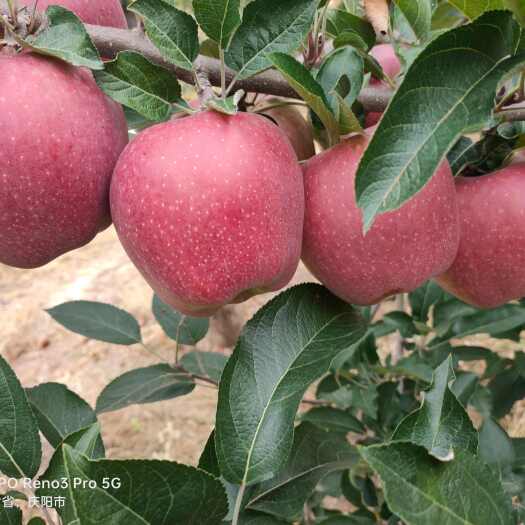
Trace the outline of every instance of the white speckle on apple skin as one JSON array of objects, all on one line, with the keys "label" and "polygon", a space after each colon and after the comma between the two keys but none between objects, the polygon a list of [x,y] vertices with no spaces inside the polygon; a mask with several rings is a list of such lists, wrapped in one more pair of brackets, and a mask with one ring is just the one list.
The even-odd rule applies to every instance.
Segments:
[{"label": "white speckle on apple skin", "polygon": [[51,5],[59,5],[75,13],[84,23],[127,29],[128,25],[126,19],[120,0],[17,0],[20,6],[28,6],[32,8],[36,1],[38,9],[43,12]]},{"label": "white speckle on apple skin", "polygon": [[254,293],[277,290],[286,285],[292,277],[300,260],[304,207],[304,191],[301,171],[292,147],[279,128],[263,117],[243,113],[229,117],[212,111],[154,126],[144,131],[125,150],[116,168],[111,189],[111,206],[113,219],[122,243],[130,257],[160,297],[180,311],[193,315],[208,315],[224,304],[245,299]]},{"label": "white speckle on apple skin", "polygon": [[0,263],[23,268],[39,267],[66,252],[84,245],[111,223],[109,209],[109,187],[113,169],[120,154],[127,143],[127,126],[122,109],[103,94],[96,84],[90,72],[70,66],[56,60],[30,54],[0,55],[0,82],[2,93],[0,104],[0,202]]},{"label": "white speckle on apple skin", "polygon": [[362,214],[356,203],[354,185],[358,164],[368,142],[367,137],[355,137],[334,147],[309,161],[304,169],[306,208],[303,248],[303,260],[312,273],[335,294],[352,304],[365,305],[375,304],[393,294],[412,291],[429,279],[443,272],[450,267],[457,252],[459,240],[458,210],[452,174],[448,164],[443,163],[426,186],[398,210],[379,215],[365,238],[362,232]]},{"label": "white speckle on apple skin", "polygon": [[458,255],[450,269],[437,279],[438,283],[451,293],[468,303],[481,308],[494,308],[525,296],[525,163],[517,163],[490,174],[477,177],[457,177],[456,184],[460,214],[460,225],[461,237]]}]

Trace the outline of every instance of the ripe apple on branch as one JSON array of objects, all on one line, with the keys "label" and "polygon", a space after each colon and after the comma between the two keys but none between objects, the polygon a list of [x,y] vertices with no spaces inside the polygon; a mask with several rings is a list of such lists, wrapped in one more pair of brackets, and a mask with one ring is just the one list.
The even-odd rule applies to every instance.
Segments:
[{"label": "ripe apple on branch", "polygon": [[[525,166],[518,153],[525,143],[525,14],[519,3],[502,1],[494,12],[479,2],[376,0],[332,3],[325,0],[192,0],[132,0],[124,11],[119,0],[0,0],[0,263],[29,271],[85,245],[113,223],[124,250],[154,291],[151,313],[173,345],[158,350],[143,335],[137,319],[123,309],[93,301],[73,301],[48,309],[49,316],[74,333],[109,344],[142,347],[156,358],[150,366],[128,369],[104,387],[93,408],[65,385],[46,383],[24,390],[8,362],[0,356],[0,475],[49,483],[28,496],[64,497],[64,506],[40,512],[49,525],[95,523],[155,525],[333,525],[345,523],[514,525],[523,522],[523,444],[498,424],[525,395],[523,360],[512,349],[499,356],[485,336],[520,343],[525,324]],[[196,467],[170,461],[106,459],[98,415],[183,396],[199,387],[218,389],[215,424]],[[210,317],[267,291],[276,294],[244,326],[232,351],[202,352]],[[318,281],[287,288],[302,260]],[[22,524],[22,509],[0,507],[0,523]],[[54,451],[48,466],[42,470],[41,433]],[[464,337],[485,333],[477,347]],[[485,366],[464,368],[463,361],[483,361]],[[343,504],[327,506],[328,495]]]}]

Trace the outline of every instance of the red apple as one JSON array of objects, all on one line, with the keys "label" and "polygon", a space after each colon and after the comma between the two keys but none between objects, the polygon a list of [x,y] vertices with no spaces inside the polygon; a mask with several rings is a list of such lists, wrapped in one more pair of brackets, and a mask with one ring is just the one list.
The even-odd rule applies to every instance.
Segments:
[{"label": "red apple", "polygon": [[125,15],[120,0],[18,0],[19,6],[25,6],[34,7],[36,2],[38,10],[45,11],[49,5],[59,5],[72,11],[85,23],[104,26],[126,29],[128,27]]},{"label": "red apple", "polygon": [[[391,78],[395,78],[400,73],[401,67],[401,63],[395,52],[393,46],[389,44],[382,44],[374,46],[371,50],[370,53],[377,61],[381,66],[386,75]],[[372,77],[370,83],[375,84],[381,83],[379,79]]]},{"label": "red apple", "polygon": [[380,215],[365,237],[362,232],[362,215],[355,202],[354,181],[359,162],[369,140],[367,136],[354,137],[315,157],[307,163],[304,175],[305,180],[306,212],[303,245],[303,260],[312,273],[335,294],[348,302],[360,305],[372,305],[391,295],[412,291],[430,278],[438,275],[450,267],[457,252],[459,238],[458,215],[453,177],[448,165],[443,163],[429,182],[418,194],[397,210]]},{"label": "red apple", "polygon": [[365,119],[365,128],[370,128],[376,126],[379,122],[383,114],[382,112],[370,112],[366,114]]},{"label": "red apple", "polygon": [[[395,78],[400,73],[401,67],[401,63],[394,50],[393,46],[389,44],[382,44],[373,47],[370,53],[379,63],[388,77]],[[379,122],[383,114],[382,112],[368,112],[365,117],[365,128],[373,127]],[[380,80],[372,76],[370,80],[370,85],[377,85],[381,83]]]},{"label": "red apple", "polygon": [[23,268],[31,268],[43,265],[62,254],[85,244],[111,223],[108,198],[111,175],[119,155],[127,142],[127,127],[122,109],[103,94],[88,71],[70,66],[57,60],[30,54],[9,55],[0,53],[0,200],[0,263]]},{"label": "red apple", "polygon": [[460,219],[461,240],[457,257],[450,269],[437,279],[438,283],[449,292],[470,304],[482,308],[493,308],[525,296],[525,163],[509,166],[491,174],[471,178],[457,177],[456,182]]},{"label": "red apple", "polygon": [[[278,107],[265,110],[263,114],[271,118],[283,131],[290,141],[295,151],[299,161],[307,160],[315,155],[314,139],[312,126],[302,114],[298,108],[291,105]],[[270,98],[265,98],[261,105],[264,106],[280,102],[280,99]]]},{"label": "red apple", "polygon": [[130,257],[162,300],[185,314],[196,316],[209,316],[224,304],[242,301],[258,293],[277,290],[288,284],[299,263],[304,213],[304,193],[301,170],[292,147],[280,129],[263,116],[245,113],[229,116],[207,110],[188,118],[176,119],[147,129],[134,139],[121,156],[115,171],[111,187],[111,206],[113,219],[122,243]]}]

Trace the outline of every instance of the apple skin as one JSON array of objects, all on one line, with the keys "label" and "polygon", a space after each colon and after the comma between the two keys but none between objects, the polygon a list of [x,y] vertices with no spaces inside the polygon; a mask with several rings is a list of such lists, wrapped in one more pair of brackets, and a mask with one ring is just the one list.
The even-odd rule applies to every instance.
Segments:
[{"label": "apple skin", "polygon": [[118,162],[111,185],[111,207],[113,219],[122,244],[132,260],[162,300],[183,313],[194,316],[208,316],[227,303],[243,301],[259,293],[279,290],[292,279],[300,260],[304,210],[304,191],[301,171],[292,147],[281,130],[265,117],[246,113],[228,116],[212,111],[205,111],[186,118],[176,119],[148,128],[129,144]]},{"label": "apple skin", "polygon": [[[401,63],[392,45],[388,44],[382,44],[374,46],[371,50],[370,53],[377,61],[381,66],[386,75],[391,78],[395,78],[401,71]],[[370,81],[371,84],[378,84],[383,82],[373,76]]]},{"label": "apple skin", "polygon": [[354,184],[359,161],[369,141],[368,136],[356,136],[311,159],[304,168],[306,211],[303,244],[303,260],[311,272],[331,291],[347,302],[359,305],[376,304],[386,297],[414,290],[430,278],[440,274],[450,267],[457,252],[459,240],[458,212],[453,177],[448,165],[443,162],[429,182],[418,194],[397,210],[380,215],[364,238],[362,231],[362,215],[356,204]]},{"label": "apple skin", "polygon": [[127,126],[122,109],[103,94],[88,71],[70,66],[57,60],[30,54],[7,55],[0,53],[0,76],[2,83],[0,94],[0,232],[0,263],[22,268],[40,267],[66,252],[86,244],[111,223],[109,211],[109,189],[112,172],[120,153],[127,143]]},{"label": "apple skin", "polygon": [[525,163],[509,166],[496,172],[478,177],[457,177],[456,182],[459,208],[461,237],[458,254],[453,264],[437,281],[444,289],[467,303],[480,308],[494,308],[525,296]]},{"label": "apple skin", "polygon": [[[315,155],[315,151],[313,130],[311,125],[301,113],[297,107],[289,105],[265,110],[262,114],[268,116],[278,125],[288,138],[294,149],[299,161],[307,160]],[[262,106],[280,102],[280,99],[269,98],[265,98]]]},{"label": "apple skin", "polygon": [[[38,0],[37,9],[44,12],[50,5],[59,5],[75,13],[84,23],[112,27],[124,29],[128,29],[125,13],[119,0]],[[20,6],[27,6],[31,9],[35,4],[35,0],[17,0]]]},{"label": "apple skin", "polygon": [[[395,52],[393,47],[389,44],[381,44],[373,47],[370,53],[379,63],[382,67],[384,72],[391,78],[397,77],[401,70],[401,63]],[[373,127],[378,124],[384,112],[368,112],[365,117],[365,128]],[[375,85],[384,84],[384,82],[372,76],[370,80],[370,85]]]}]

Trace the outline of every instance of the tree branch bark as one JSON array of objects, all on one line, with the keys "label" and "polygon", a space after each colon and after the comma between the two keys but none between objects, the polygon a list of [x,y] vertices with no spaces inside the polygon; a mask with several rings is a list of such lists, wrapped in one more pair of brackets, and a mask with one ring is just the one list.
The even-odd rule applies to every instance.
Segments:
[{"label": "tree branch bark", "polygon": [[[152,62],[162,66],[171,71],[182,81],[191,84],[195,83],[192,72],[179,68],[164,59],[158,50],[144,34],[135,30],[126,30],[90,25],[86,24],[86,28],[92,40],[103,57],[114,57],[119,51],[132,50],[139,52]],[[289,98],[300,98],[298,94],[293,90],[279,72],[272,70],[268,70],[253,77],[236,82],[234,90],[242,89],[246,92],[260,93]],[[387,87],[380,86],[364,89],[358,99],[367,111],[384,111],[392,95],[392,90]],[[194,67],[208,77],[212,85],[221,86],[220,64],[219,60],[199,55]],[[231,69],[226,69],[226,80],[228,84],[234,79],[234,73]]]},{"label": "tree branch bark", "polygon": [[[195,79],[192,72],[180,68],[166,60],[146,36],[142,30],[132,29],[128,30],[85,24],[86,29],[92,40],[102,56],[112,58],[119,52],[127,50],[132,50],[140,53],[152,62],[161,66],[173,72],[179,80],[189,84],[194,84]],[[233,90],[243,89],[245,92],[260,93],[282,97],[299,99],[301,98],[277,70],[268,70],[250,78],[237,81]],[[394,91],[388,86],[380,84],[364,88],[358,98],[366,111],[382,112],[386,109]],[[195,68],[202,75],[207,77],[213,86],[221,87],[221,69],[219,60],[201,55],[196,59]],[[495,113],[505,122],[525,121],[525,106],[524,108],[508,109],[503,108]],[[226,81],[228,85],[233,79],[236,74],[227,67],[226,72]],[[45,15],[38,16],[35,26],[39,26],[45,23]]]}]

